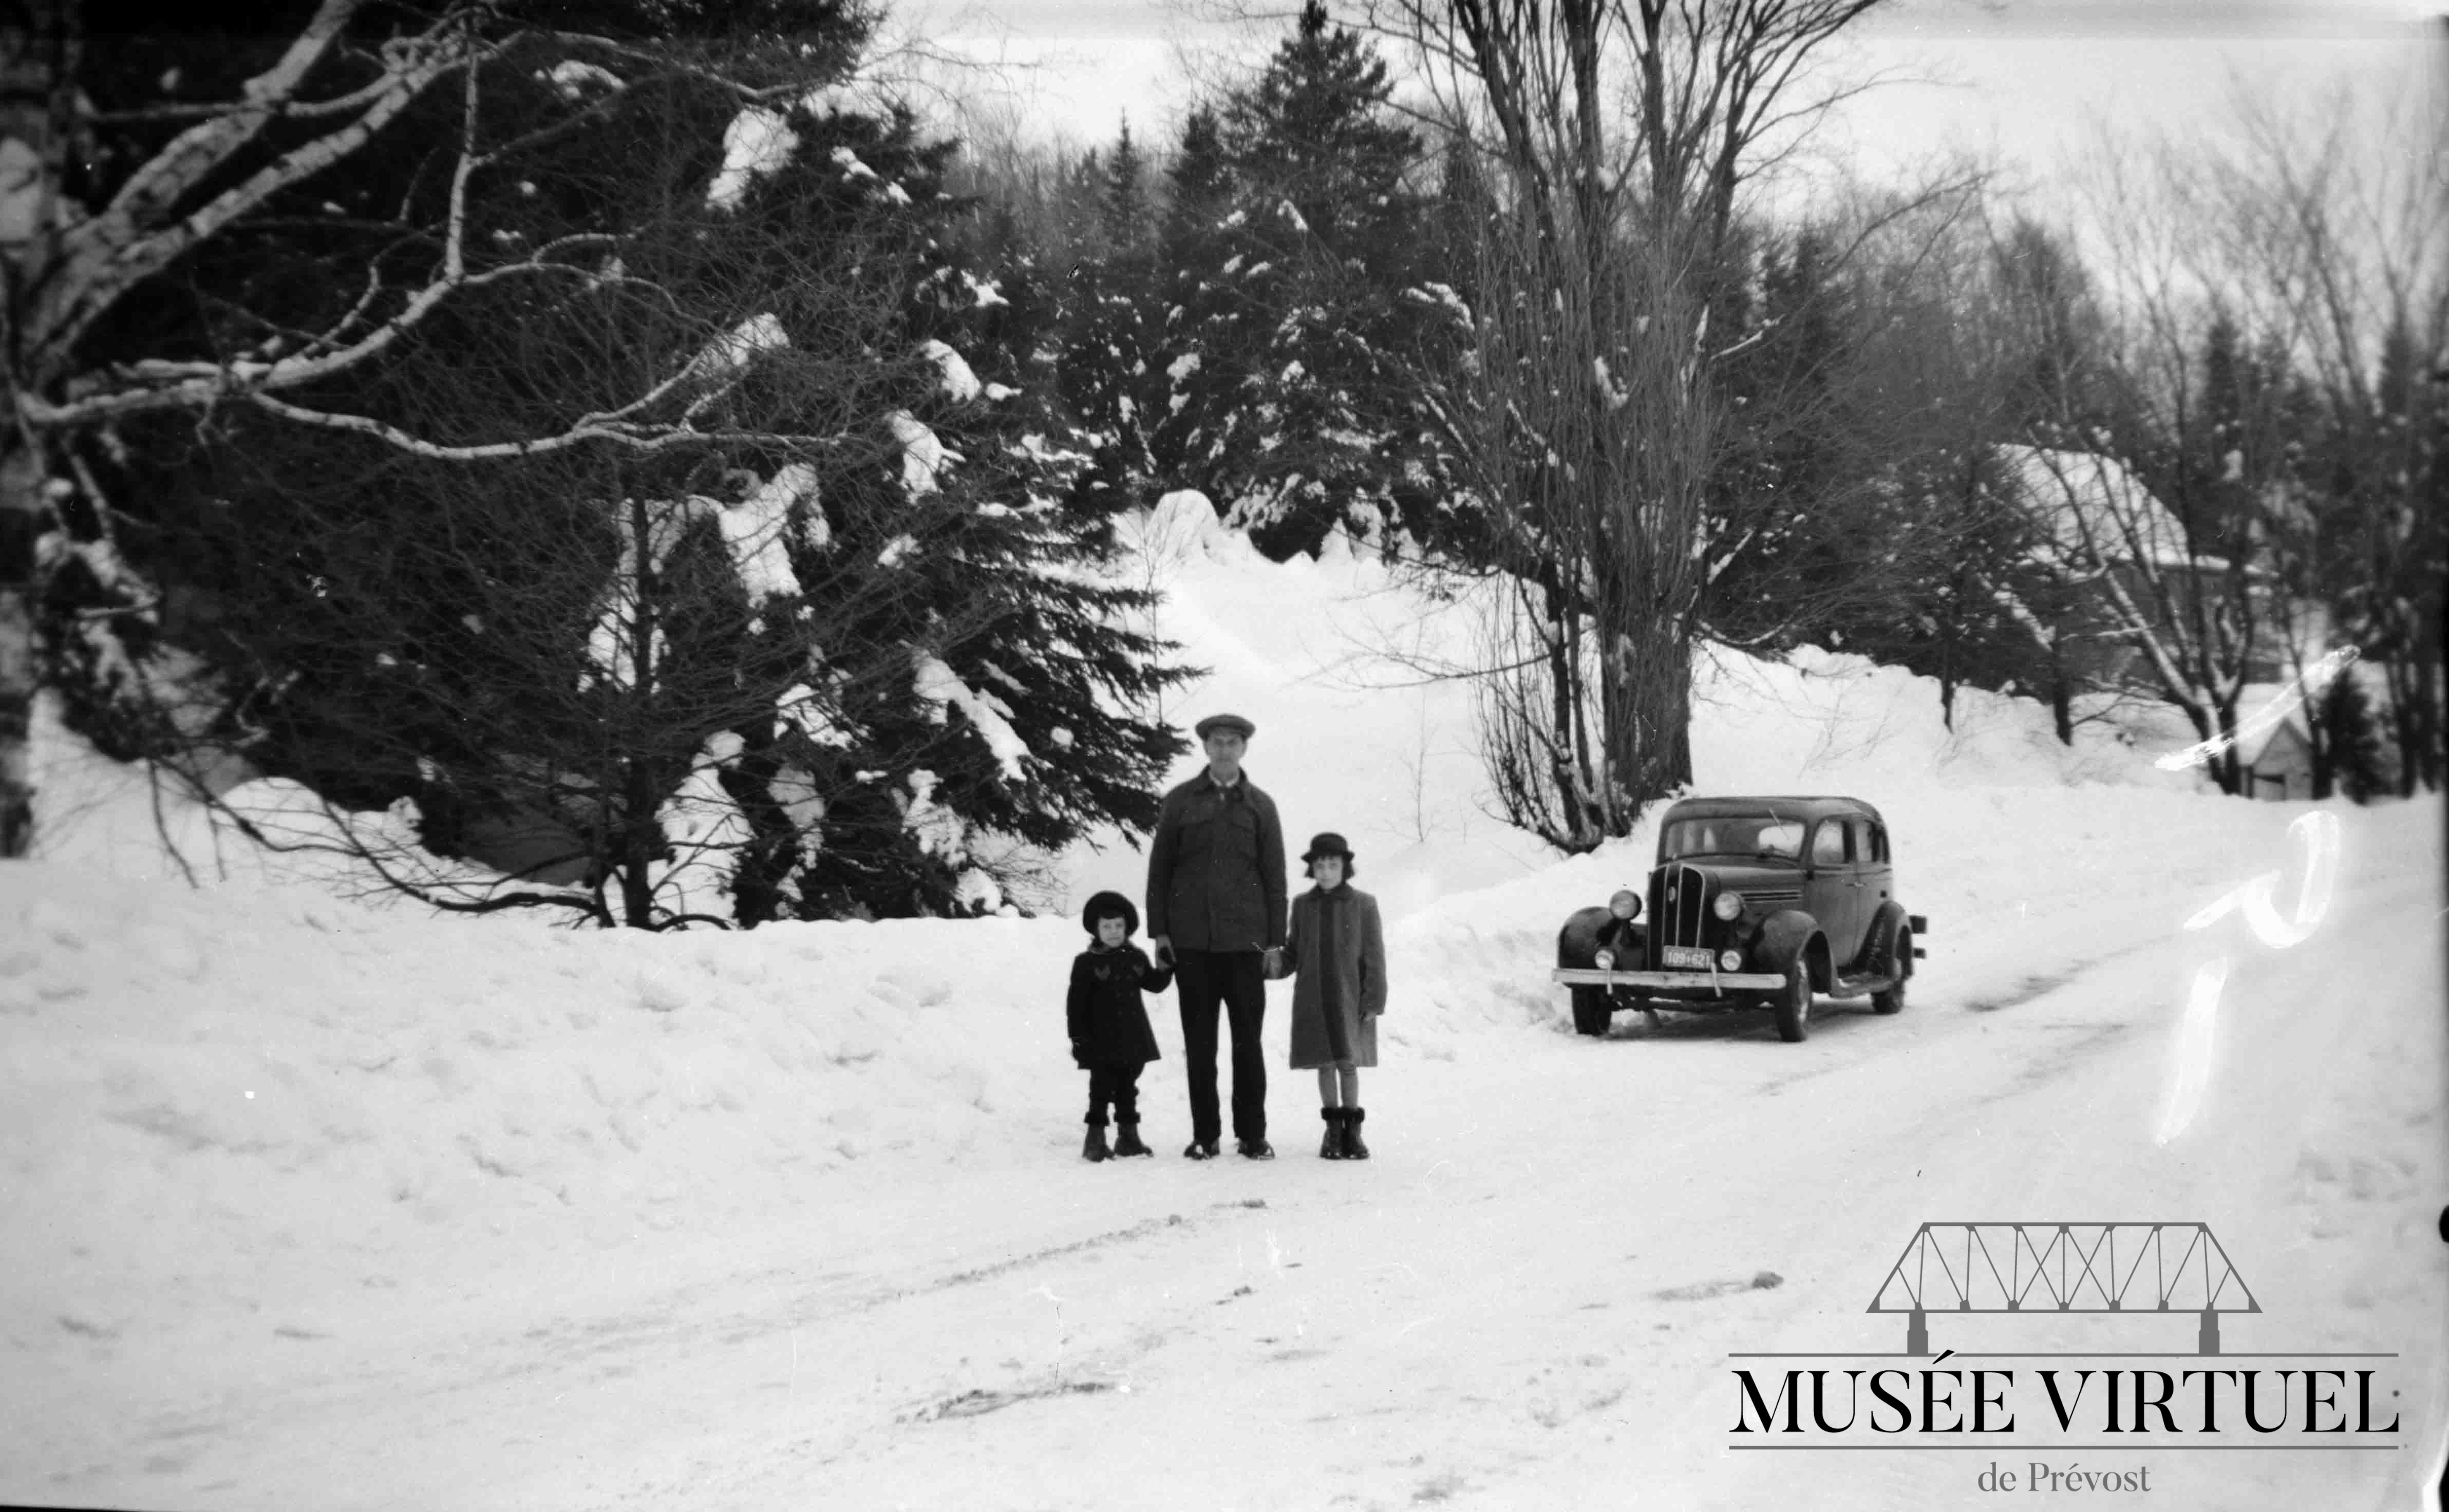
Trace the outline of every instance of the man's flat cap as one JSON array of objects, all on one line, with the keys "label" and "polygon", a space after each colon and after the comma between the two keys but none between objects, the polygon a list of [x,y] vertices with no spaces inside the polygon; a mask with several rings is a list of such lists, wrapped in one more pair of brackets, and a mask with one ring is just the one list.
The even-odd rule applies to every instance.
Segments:
[{"label": "man's flat cap", "polygon": [[1226,713],[1208,716],[1199,720],[1195,726],[1197,737],[1204,741],[1213,733],[1221,730],[1236,733],[1246,740],[1255,735],[1255,726],[1250,720],[1239,715]]}]

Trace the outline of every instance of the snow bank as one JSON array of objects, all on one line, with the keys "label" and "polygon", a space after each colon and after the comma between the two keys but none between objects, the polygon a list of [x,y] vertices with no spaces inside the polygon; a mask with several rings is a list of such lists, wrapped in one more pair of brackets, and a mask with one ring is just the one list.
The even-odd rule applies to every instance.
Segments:
[{"label": "snow bank", "polygon": [[[1435,595],[1339,536],[1319,559],[1268,564],[1220,520],[1204,493],[1171,492],[1124,531],[1128,576],[1165,590],[1154,625],[1209,675],[1178,694],[1165,713],[1185,733],[1205,713],[1232,709],[1258,724],[1247,760],[1255,780],[1277,797],[1290,842],[1330,828],[1345,834],[1359,851],[1359,879],[1398,918],[1445,896],[1523,876],[1556,864],[1556,852],[1504,822],[1477,759],[1472,687],[1451,674],[1483,660],[1480,604],[1471,589]],[[1806,649],[1781,662],[1712,646],[1696,657],[1693,739],[1696,793],[1848,793],[1891,809],[1909,810],[1932,786],[2054,790],[2106,783],[2196,792],[2196,775],[2154,771],[2150,756],[2183,744],[2184,730],[2143,715],[2082,724],[2073,748],[2057,742],[2048,709],[2034,700],[1959,688],[1949,729],[1936,681],[1853,657]],[[1073,899],[1103,887],[1139,895],[1146,858],[1110,833],[1064,858]],[[1192,776],[1203,759],[1194,753],[1180,760],[1168,780]]]},{"label": "snow bank", "polygon": [[735,1219],[804,1194],[806,1180],[885,1155],[948,1162],[1008,1142],[1007,1119],[1048,1127],[1075,1089],[1044,1066],[1044,1046],[1061,1044],[1060,988],[1079,931],[1064,921],[975,920],[950,941],[942,924],[794,924],[740,935],[583,934],[384,913],[294,891],[280,898],[106,879],[73,869],[21,862],[0,865],[0,1286],[10,1318],[71,1316],[140,1348],[149,1310],[181,1288],[282,1281],[266,1299],[296,1315],[335,1300],[314,1294],[445,1266],[461,1242],[617,1247],[637,1232]]},{"label": "snow bank", "polygon": [[[140,1353],[169,1339],[189,1298],[251,1299],[263,1327],[323,1330],[376,1287],[475,1287],[531,1257],[635,1254],[639,1236],[667,1230],[712,1235],[788,1211],[850,1212],[953,1167],[1021,1171],[1064,1158],[1080,1117],[1061,1017],[1066,964],[1085,939],[1069,918],[777,925],[745,933],[578,932],[370,909],[298,889],[272,894],[127,881],[67,866],[14,861],[0,871],[0,1314]],[[2178,933],[2182,909],[2284,857],[2291,806],[2222,802],[2147,789],[1936,790],[1892,811],[1903,893],[1935,922],[1926,973],[1957,1007],[2018,991],[2034,959],[2076,964]],[[1501,1062],[1569,1032],[1547,971],[1556,921],[1644,867],[1647,835],[1436,899],[1390,921],[1392,1000],[1380,1031],[1386,1065]],[[2344,812],[2350,858],[2387,856],[2441,817],[2436,801],[2417,810]],[[1146,1103],[1169,1136],[1182,1122],[1181,1052],[1170,1011],[1157,1012],[1163,1059],[1147,1078]],[[1360,882],[1407,863],[1362,848]],[[1469,884],[1467,856],[1444,879]]]},{"label": "snow bank", "polygon": [[[77,1464],[112,1490],[135,1484],[121,1421],[241,1423],[214,1450],[284,1453],[295,1403],[347,1404],[337,1461],[444,1441],[503,1504],[540,1504],[530,1450],[565,1429],[526,1370],[627,1369],[593,1329],[657,1362],[762,1337],[775,1393],[806,1388],[784,1323],[814,1297],[866,1318],[841,1275],[893,1306],[915,1274],[952,1273],[909,1349],[980,1357],[877,1374],[809,1367],[876,1398],[825,1412],[890,1413],[903,1395],[958,1404],[1014,1335],[1021,1309],[1055,1308],[1054,1358],[1083,1325],[1033,1271],[968,1289],[1019,1256],[1073,1255],[1169,1342],[1149,1372],[1178,1416],[1092,1422],[1115,1445],[1209,1433],[1219,1389],[1245,1390],[1244,1337],[1195,1320],[1260,1288],[1269,1348],[1299,1325],[1360,1354],[1336,1370],[1447,1383],[1368,1427],[1441,1438],[1473,1416],[1448,1405],[1570,1356],[1564,1330],[1614,1330],[1629,1424],[1671,1417],[1687,1380],[1721,1380],[1726,1348],[1829,1348],[1790,1315],[1802,1295],[1861,1306],[1849,1274],[1801,1275],[1778,1293],[1740,1289],[1708,1332],[1653,1298],[1728,1265],[1725,1204],[1752,1204],[1758,1161],[1697,1105],[1743,1097],[1745,1120],[1822,1098],[1778,1146],[1818,1149],[1890,1094],[1953,1106],[1939,1065],[2001,1085],[2084,1044],[2124,1044],[2113,1097],[2071,1080],[2069,1104],[2145,1110],[2160,1062],[2148,1026],[2183,997],[2187,916],[2244,879],[2285,864],[2293,806],[2206,797],[2105,727],[2061,748],[2037,705],[1964,692],[1950,733],[1930,683],[1842,656],[1702,660],[1693,750],[1704,791],[1855,792],[1884,807],[1903,899],[1933,921],[1924,974],[1903,1017],[1837,1024],[1803,1047],[1678,1038],[1580,1051],[1548,972],[1558,921],[1647,870],[1651,831],[1563,861],[1489,815],[1463,685],[1428,675],[1470,652],[1474,621],[1348,548],[1280,566],[1260,564],[1198,494],[1174,494],[1127,530],[1131,572],[1167,590],[1154,624],[1209,675],[1165,712],[1178,724],[1228,708],[1256,721],[1249,772],[1280,803],[1290,840],[1340,829],[1388,916],[1392,992],[1369,1103],[1384,1120],[1379,1207],[1321,1194],[1357,1174],[1289,1158],[1268,1169],[1157,1159],[1119,1173],[1077,1160],[1081,1080],[1067,1057],[1061,988],[1083,934],[1070,917],[777,925],[743,933],[567,932],[527,914],[468,919],[365,908],[274,879],[251,857],[225,887],[184,887],[153,844],[151,803],[107,762],[83,772],[55,722],[37,732],[45,861],[0,863],[0,1329],[16,1368],[0,1373],[1,1487]],[[2439,800],[2364,811],[2341,807],[2343,889],[2420,917],[2439,887]],[[1899,1223],[2031,1162],[2004,1142],[1981,1165],[1845,1178],[1769,1205],[1807,1230],[1865,1200]],[[1589,1273],[1565,1279],[1623,1308],[1535,1314],[1492,1223],[1639,1273],[1653,1300]],[[1592,1129],[1628,1107],[1649,1119],[1624,1160],[1561,1160],[1546,1127],[1478,1128],[1504,1097],[1580,1097],[1563,1128]],[[1183,1137],[1186,1099],[1177,1020],[1161,999],[1143,1103],[1161,1149]],[[482,1419],[508,1447],[397,1430],[342,1360],[386,1360],[382,1401],[443,1401],[454,1428]],[[2380,1132],[2324,1135],[2321,1158],[2365,1184],[2364,1164],[2439,1128],[2430,1104]],[[1141,890],[1142,856],[1121,845],[1061,858],[1068,889]],[[1181,1234],[1138,1292],[1083,1232]],[[500,1358],[520,1398],[500,1423],[433,1383]],[[2041,1014],[1983,1016],[2049,993],[2061,975],[2120,961],[2114,990]],[[958,862],[962,837],[921,772],[906,781],[905,822]],[[726,1286],[719,1322],[667,1336],[665,1301]],[[1308,1131],[1305,1079],[1277,1072],[1279,1140]],[[640,1436],[688,1437],[663,1417],[682,1396],[656,1375]],[[728,817],[705,787],[676,800],[674,818],[719,828]],[[1748,1242],[1788,1273],[1808,1244],[1755,1231]],[[2337,1038],[2291,994],[2285,1022],[2315,1048]],[[1325,1233],[1396,1234],[1357,1259],[1321,1247]],[[2231,1095],[2219,1138],[2278,1123]],[[1314,1315],[1280,1300],[1294,1281],[1331,1286]],[[1653,1474],[1674,1505],[1703,1483],[1672,1466]],[[1486,1462],[1554,1463],[1552,1436]],[[1212,1262],[1214,1300],[1167,1290]],[[195,812],[168,803],[161,821],[200,846]],[[1689,1115],[1710,1142],[1657,1156]],[[1279,1227],[1291,1251],[1347,1263],[1275,1267]],[[1513,1207],[1445,1199],[1466,1178]],[[1000,899],[975,871],[963,895],[982,910]],[[1623,1179],[1665,1158],[1682,1181]],[[2292,1146],[2254,1164],[2287,1180]],[[2369,1087],[2362,1061],[2324,1085]],[[1282,1066],[1282,990],[1267,1052]],[[1440,1298],[1414,1271],[1462,1278]]]}]

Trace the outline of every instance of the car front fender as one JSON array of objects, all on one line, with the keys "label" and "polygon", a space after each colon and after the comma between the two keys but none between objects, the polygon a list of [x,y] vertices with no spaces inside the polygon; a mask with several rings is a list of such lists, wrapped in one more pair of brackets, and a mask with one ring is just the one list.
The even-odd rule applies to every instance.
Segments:
[{"label": "car front fender", "polygon": [[1613,949],[1620,961],[1637,965],[1642,963],[1645,927],[1638,921],[1618,921],[1606,907],[1591,907],[1576,910],[1560,929],[1557,944],[1557,967],[1565,968],[1594,967],[1596,951],[1602,947]]},{"label": "car front fender", "polygon": [[[1807,949],[1812,940],[1820,935],[1820,926],[1812,915],[1801,909],[1789,909],[1771,914],[1762,922],[1753,946],[1753,954],[1760,969],[1783,973]],[[1815,971],[1814,986],[1824,988],[1828,984],[1819,978],[1822,974]]]}]

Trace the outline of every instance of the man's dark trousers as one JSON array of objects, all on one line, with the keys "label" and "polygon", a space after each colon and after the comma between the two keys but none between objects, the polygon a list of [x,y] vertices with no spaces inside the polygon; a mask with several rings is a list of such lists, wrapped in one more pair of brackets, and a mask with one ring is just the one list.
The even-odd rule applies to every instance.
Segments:
[{"label": "man's dark trousers", "polygon": [[1224,1006],[1232,1041],[1232,1121],[1236,1140],[1263,1140],[1266,1131],[1265,1107],[1266,1067],[1261,1041],[1265,1000],[1263,952],[1253,951],[1219,952],[1176,948],[1176,988],[1183,1029],[1195,1142],[1220,1144],[1221,1125],[1217,1081],[1219,1005]]}]

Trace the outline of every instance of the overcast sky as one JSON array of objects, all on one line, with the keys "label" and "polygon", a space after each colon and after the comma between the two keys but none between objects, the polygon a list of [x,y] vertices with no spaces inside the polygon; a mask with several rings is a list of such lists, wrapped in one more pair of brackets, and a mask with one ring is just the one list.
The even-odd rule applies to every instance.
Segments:
[{"label": "overcast sky", "polygon": [[[1850,67],[1913,74],[1926,81],[1880,87],[1851,104],[1823,145],[1877,168],[1955,148],[1989,149],[2044,182],[2102,122],[2187,134],[2219,121],[2234,79],[2261,93],[2310,97],[2342,82],[2369,96],[2418,77],[2449,78],[2449,33],[2419,18],[2449,8],[2449,0],[1907,0],[1874,16],[1851,46]],[[1142,141],[1168,142],[1192,91],[1186,67],[1237,53],[1263,59],[1285,25],[1244,30],[1199,18],[1196,0],[903,0],[895,12],[936,43],[1009,64],[1006,105],[1039,134],[1063,133],[1082,142],[1109,140],[1126,110]],[[974,98],[999,91],[974,80],[964,89]]]}]

